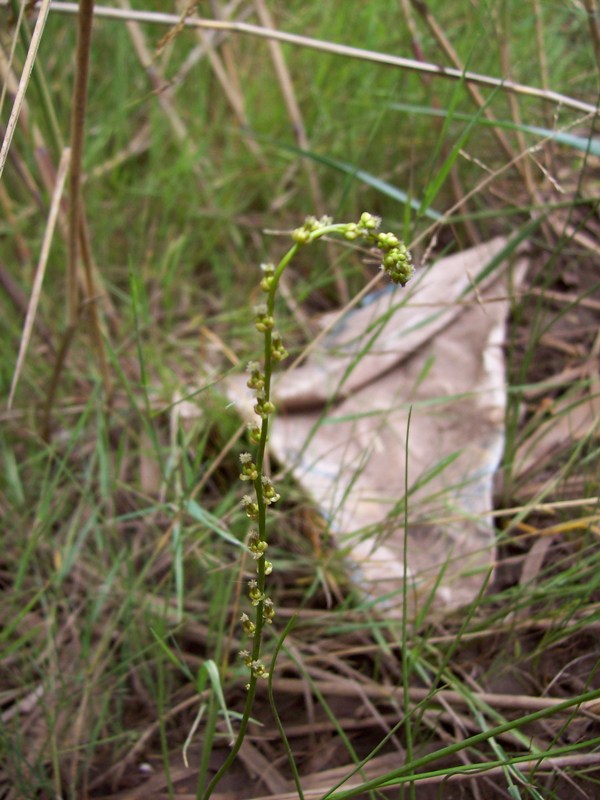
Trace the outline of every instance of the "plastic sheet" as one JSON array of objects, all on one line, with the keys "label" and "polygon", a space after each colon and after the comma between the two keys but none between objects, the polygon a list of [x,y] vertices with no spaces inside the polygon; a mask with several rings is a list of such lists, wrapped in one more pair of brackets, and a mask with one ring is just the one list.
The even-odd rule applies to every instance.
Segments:
[{"label": "plastic sheet", "polygon": [[[505,261],[506,239],[498,239],[439,261],[421,271],[406,289],[387,288],[341,318],[301,367],[277,377],[273,390],[277,408],[270,439],[270,451],[290,471],[324,516],[337,543],[347,551],[352,577],[366,597],[381,601],[389,612],[401,613],[404,566],[404,534],[405,504],[408,518],[407,567],[411,608],[419,607],[435,592],[435,603],[451,609],[474,599],[493,566],[495,537],[491,518],[493,477],[502,456],[504,437],[505,379],[503,347],[510,291],[523,280],[526,265],[523,256]],[[251,398],[239,381],[228,388],[244,416],[251,419]],[[320,320],[323,327],[331,324],[331,314]],[[408,476],[405,454],[408,450]]]}]

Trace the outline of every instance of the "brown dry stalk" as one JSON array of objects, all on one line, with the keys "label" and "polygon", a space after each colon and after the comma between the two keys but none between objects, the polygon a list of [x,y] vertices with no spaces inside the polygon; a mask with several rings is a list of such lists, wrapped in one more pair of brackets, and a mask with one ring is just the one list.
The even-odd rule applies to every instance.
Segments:
[{"label": "brown dry stalk", "polygon": [[78,270],[78,258],[81,172],[84,142],[85,120],[88,87],[89,65],[91,46],[94,0],[81,0],[79,6],[75,80],[73,94],[71,121],[71,166],[69,188],[67,294],[68,324],[75,325],[79,315],[79,304],[77,274]]},{"label": "brown dry stalk", "polygon": [[43,436],[49,440],[51,433],[51,414],[62,371],[80,319],[78,281],[79,245],[81,244],[84,268],[84,286],[91,319],[91,330],[100,366],[106,397],[110,401],[111,389],[108,364],[96,301],[98,296],[91,266],[91,255],[81,194],[81,169],[83,153],[92,31],[94,15],[94,0],[81,0],[79,7],[75,78],[73,92],[71,123],[71,166],[69,188],[69,201],[67,243],[68,256],[67,271],[67,327],[63,337],[51,379],[44,407]]},{"label": "brown dry stalk", "polygon": [[94,19],[94,0],[81,0],[78,21],[78,31],[76,53],[76,67],[71,120],[71,162],[68,227],[67,301],[68,305],[68,325],[76,327],[80,314],[78,284],[78,265],[80,248],[83,262],[83,279],[86,301],[89,305],[88,312],[91,319],[91,333],[99,362],[106,398],[110,401],[111,387],[110,375],[97,303],[98,293],[95,282],[89,238],[81,192],[81,169],[83,154],[93,19]]},{"label": "brown dry stalk", "polygon": [[54,401],[58,387],[60,378],[76,329],[74,325],[67,325],[62,335],[52,374],[43,407],[42,414],[41,432],[42,438],[46,441],[50,441],[52,430],[51,424]]},{"label": "brown dry stalk", "polygon": [[[294,45],[341,56],[415,71],[489,87],[537,98],[588,114],[596,115],[599,109],[594,105],[560,93],[482,74],[414,60],[394,55],[321,40],[237,21],[225,21],[188,17],[185,21],[185,26],[239,33],[266,39],[273,39]],[[100,17],[121,20],[131,20],[162,25],[175,25],[179,20],[179,16],[171,14],[143,11],[124,10],[103,6],[97,6],[94,13]],[[54,0],[51,7],[54,12],[72,14],[77,12],[78,7],[76,3]]]},{"label": "brown dry stalk", "polygon": [[[107,293],[102,288],[102,279],[92,257],[86,219],[83,206],[79,215],[79,255],[83,264],[83,274],[78,274],[78,280],[84,291],[85,297],[96,297],[102,295],[103,310],[110,321],[113,331],[118,331],[118,323],[117,312]],[[33,126],[33,131],[35,146],[35,158],[43,184],[49,193],[53,194],[56,181],[56,175],[53,163],[48,154],[48,150],[41,139],[37,140],[38,130]],[[60,204],[58,223],[61,234],[66,242],[68,241],[68,204],[66,202]],[[86,176],[82,174],[82,184],[85,184]],[[89,290],[85,286],[94,287]],[[40,202],[40,209],[44,206]],[[100,326],[98,322],[98,331]],[[101,362],[103,366],[105,362]]]},{"label": "brown dry stalk", "polygon": [[[535,22],[536,40],[542,88],[547,92],[550,87],[550,83],[548,62],[545,44],[545,38],[543,9],[541,0],[533,0],[533,12],[535,16]],[[549,170],[552,164],[554,144],[550,142],[545,152],[546,160],[546,169]],[[547,128],[552,129],[554,123],[551,111],[548,107],[544,107],[543,112]]]},{"label": "brown dry stalk", "polygon": [[70,151],[67,147],[63,152],[59,166],[49,214],[35,277],[21,339],[20,347],[9,394],[7,409],[11,408],[19,378],[24,362],[32,332],[41,293],[42,286],[54,233],[70,158]]},{"label": "brown dry stalk", "polygon": [[0,151],[0,177],[2,176],[3,170],[8,154],[24,100],[29,81],[50,8],[50,0],[45,0],[40,4],[38,17],[25,62],[10,116],[6,126],[5,134]]},{"label": "brown dry stalk", "polygon": [[[541,759],[539,755],[533,753],[528,761],[520,761],[517,768],[522,772],[547,773],[552,770],[581,767],[597,767],[600,762],[600,756],[596,753],[578,753],[571,755],[559,756]],[[470,762],[474,769],[468,772],[432,775],[418,780],[419,786],[432,785],[469,781],[474,783],[478,779],[506,775],[506,766],[487,767],[483,762],[479,771],[475,769],[476,765]],[[328,792],[332,783],[342,779],[355,769],[355,765],[350,763],[334,769],[306,776],[305,781],[313,785],[303,791],[305,800],[316,800]],[[285,793],[256,796],[252,800],[297,800],[297,792],[290,791]],[[373,760],[371,767],[375,776],[386,769],[390,756],[383,756]],[[344,783],[344,790],[359,785],[359,780],[353,777]],[[118,800],[138,800],[143,795],[134,794],[120,795]],[[214,795],[214,800],[229,800],[231,794],[222,793]],[[194,795],[182,793],[177,795],[178,800],[194,800]],[[320,781],[317,787],[313,788],[316,781]],[[116,796],[106,800],[117,800]],[[369,771],[369,763],[364,767]],[[448,796],[444,793],[435,796]]]},{"label": "brown dry stalk", "polygon": [[[315,681],[319,691],[325,695],[351,697],[359,698],[359,694],[365,694],[372,698],[396,700],[402,691],[402,687],[378,685],[374,682],[360,685],[353,681],[337,676],[335,680],[327,680]],[[478,701],[495,709],[505,709],[533,712],[552,708],[564,702],[564,698],[537,697],[533,696],[477,692],[472,695],[473,700]],[[446,702],[455,705],[465,706],[470,704],[472,700],[458,692],[450,690],[432,691],[426,688],[410,687],[409,692],[410,699],[417,704],[427,701],[434,703]],[[274,689],[284,693],[299,693],[303,691],[305,680],[295,678],[278,678],[273,681]],[[597,716],[600,712],[600,700],[596,699],[582,703],[576,707],[576,714]],[[567,712],[573,715],[573,708]]]},{"label": "brown dry stalk", "polygon": [[600,26],[598,6],[596,0],[583,0],[584,5],[588,16],[588,22],[596,60],[600,72]]},{"label": "brown dry stalk", "polygon": [[[600,756],[596,753],[574,753],[576,754],[541,758],[536,754],[532,754],[529,761],[520,761],[517,768],[522,772],[534,772],[538,775],[554,770],[598,767]],[[311,773],[303,777],[304,786],[303,793],[305,800],[316,800],[330,793],[331,785],[355,770],[355,763],[348,763],[336,768]],[[474,769],[467,773],[440,774],[418,779],[419,786],[442,784],[437,790],[436,798],[450,796],[441,788],[449,783],[464,782],[506,775],[506,766],[487,767],[484,763],[479,770]],[[165,797],[166,780],[162,773],[151,779],[140,789],[128,789],[108,796],[104,796],[104,800],[154,800]],[[396,754],[375,757],[364,767],[375,775],[395,767],[398,759]],[[271,793],[264,795],[253,795],[253,800],[298,800],[298,792],[291,789],[285,792]],[[215,792],[212,800],[230,800],[235,794],[231,791]],[[176,793],[177,800],[196,800],[196,794],[183,790]],[[359,780],[354,777],[344,782],[344,790],[359,784]],[[182,781],[188,774],[182,772],[179,777]]]}]

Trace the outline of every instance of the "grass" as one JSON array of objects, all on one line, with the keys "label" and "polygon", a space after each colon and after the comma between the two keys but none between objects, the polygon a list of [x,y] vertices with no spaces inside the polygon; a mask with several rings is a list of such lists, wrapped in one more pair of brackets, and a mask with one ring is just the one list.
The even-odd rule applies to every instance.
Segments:
[{"label": "grass", "polygon": [[[53,177],[70,136],[77,18],[50,11],[3,172],[0,196],[1,383],[8,399],[20,346],[24,352],[12,403],[0,410],[0,513],[4,535],[0,565],[0,798],[196,798],[223,759],[244,702],[245,667],[238,662],[247,560],[237,457],[247,446],[235,412],[224,398],[223,380],[258,354],[251,316],[259,263],[280,258],[290,241],[277,233],[297,227],[310,212],[354,220],[367,208],[412,244],[416,264],[500,234],[529,241],[531,264],[525,288],[513,297],[508,329],[506,443],[495,499],[498,552],[495,574],[473,603],[455,612],[428,606],[405,629],[352,585],[325,523],[291,479],[284,480],[272,551],[278,625],[264,656],[275,660],[269,685],[260,685],[252,728],[233,771],[213,795],[244,797],[596,797],[599,783],[600,605],[598,398],[598,282],[597,117],[564,104],[481,86],[410,69],[226,31],[174,30],[159,54],[156,48],[169,27],[97,18],[93,28],[81,187],[91,258],[79,233],[78,320],[60,372],[56,366],[71,323],[66,310],[69,221]],[[341,4],[256,3],[231,4],[232,19],[331,43],[413,58],[545,89],[595,108],[600,86],[589,3],[429,3],[429,17],[410,2],[355,4],[351,24]],[[278,314],[292,356],[302,355],[316,335],[315,316],[356,301],[373,275],[361,257],[348,248],[325,246],[304,251],[288,275]],[[27,52],[27,13],[18,30],[7,24],[1,45],[15,60],[3,73],[5,127]],[[268,707],[270,691],[288,741],[287,754]],[[60,210],[53,236],[48,222],[53,193]],[[39,267],[44,236],[52,242],[47,266]],[[90,307],[98,307],[101,338],[94,338]],[[164,3],[137,3],[136,9],[165,11]],[[33,332],[22,335],[28,308]],[[397,503],[400,525],[407,504]]]}]

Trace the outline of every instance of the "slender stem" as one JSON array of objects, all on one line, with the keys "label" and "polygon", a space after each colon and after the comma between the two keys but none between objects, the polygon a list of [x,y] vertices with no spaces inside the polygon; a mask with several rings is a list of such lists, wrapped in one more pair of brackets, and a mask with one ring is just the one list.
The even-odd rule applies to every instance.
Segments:
[{"label": "slender stem", "polygon": [[[245,737],[254,702],[258,678],[252,669],[245,704],[237,736],[226,759],[206,788],[201,800],[208,800],[219,782],[229,769],[234,761]],[[259,443],[257,447],[256,464],[258,475],[253,483],[258,507],[258,533],[260,541],[266,541],[266,518],[267,504],[265,500],[263,482],[263,468],[269,429],[269,416],[262,417]],[[298,251],[300,245],[294,244],[283,257],[276,268],[267,301],[268,314],[273,315],[276,291],[281,275]],[[252,661],[259,661],[264,625],[264,599],[261,599],[256,607],[255,626],[253,637],[251,655]],[[270,329],[264,332],[264,350],[265,400],[270,401],[271,394],[272,358],[272,334]],[[257,564],[258,572],[257,581],[260,594],[264,597],[265,581],[265,558],[263,554]]]},{"label": "slender stem", "polygon": [[89,67],[91,47],[94,0],[81,0],[79,14],[76,59],[75,83],[73,93],[71,124],[71,146],[72,150],[70,180],[68,248],[67,294],[68,312],[68,323],[73,326],[77,321],[79,313],[79,302],[77,280],[77,269],[79,237],[81,168],[83,152],[85,119],[87,100]]},{"label": "slender stem", "polygon": [[255,696],[257,679],[253,674],[251,677],[241,722],[237,737],[226,759],[218,771],[208,784],[205,791],[201,796],[202,800],[208,800],[219,782],[228,771],[235,759],[239,751],[244,740]]},{"label": "slender stem", "polygon": [[253,464],[250,454],[242,454],[242,480],[252,480],[256,499],[243,498],[248,515],[257,521],[257,531],[252,531],[250,548],[257,562],[257,579],[250,581],[250,598],[256,610],[254,623],[244,613],[242,620],[245,630],[252,634],[251,652],[243,651],[242,656],[250,668],[250,678],[247,688],[248,692],[237,736],[225,761],[202,793],[202,787],[198,786],[198,797],[208,800],[217,785],[231,766],[244,741],[252,710],[259,677],[269,677],[260,658],[263,633],[266,622],[270,622],[273,614],[272,602],[265,594],[265,580],[272,567],[265,557],[267,542],[267,507],[279,497],[264,472],[266,447],[269,433],[270,416],[274,409],[271,399],[271,386],[274,361],[279,361],[285,354],[280,335],[273,333],[275,301],[278,286],[283,272],[302,247],[330,234],[343,234],[349,239],[363,238],[368,244],[377,246],[384,254],[382,266],[394,281],[404,285],[412,273],[410,254],[404,245],[392,234],[376,234],[381,220],[365,212],[358,223],[333,224],[329,218],[316,219],[310,216],[302,227],[292,233],[294,243],[284,255],[275,269],[269,265],[260,287],[267,292],[267,303],[257,313],[256,326],[264,335],[264,363],[262,373],[254,361],[250,367],[251,377],[247,385],[257,390],[258,398],[255,409],[261,418],[261,427],[254,430],[257,443],[256,459]]},{"label": "slender stem", "polygon": [[[267,28],[239,21],[205,19],[189,16],[182,22],[186,26],[218,31],[229,31],[267,39],[271,39],[335,55],[392,66],[454,80],[463,81],[531,97],[586,113],[597,114],[597,108],[593,105],[557,92],[515,82],[511,80],[476,73],[469,71],[402,57],[394,54],[379,52],[312,38],[271,28]],[[177,15],[142,10],[122,9],[100,6],[94,10],[99,17],[114,19],[125,19],[170,26],[180,24],[181,18]],[[53,0],[52,5],[53,12],[70,14],[77,13],[78,3]]]},{"label": "slender stem", "polygon": [[[408,782],[419,778],[418,772],[425,766],[459,752],[475,746],[490,739],[545,718],[583,705],[589,701],[594,701],[600,699],[600,690],[596,689],[546,708],[496,726],[469,737],[460,740],[411,761],[406,761],[403,766],[346,790],[330,795],[331,800],[348,800],[362,795],[372,789],[376,790],[397,785],[401,778]],[[526,754],[525,758],[542,760],[542,755],[537,754]],[[519,757],[509,760],[515,764]],[[482,765],[468,765],[473,769]],[[491,763],[504,763],[500,761]]]}]

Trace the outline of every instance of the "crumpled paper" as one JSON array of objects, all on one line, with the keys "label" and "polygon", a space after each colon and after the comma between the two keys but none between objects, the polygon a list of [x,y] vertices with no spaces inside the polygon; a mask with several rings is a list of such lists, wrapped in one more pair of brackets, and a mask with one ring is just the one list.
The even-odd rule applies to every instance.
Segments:
[{"label": "crumpled paper", "polygon": [[[327,522],[335,541],[347,553],[351,576],[365,597],[381,602],[389,613],[401,613],[404,570],[404,513],[408,504],[407,578],[412,611],[435,595],[434,604],[453,609],[475,598],[494,565],[494,529],[490,517],[493,477],[504,450],[505,381],[503,347],[510,292],[521,283],[527,265],[522,255],[509,265],[501,257],[507,241],[500,237],[461,253],[444,258],[420,271],[405,289],[390,287],[376,294],[362,307],[343,315],[299,369],[277,376],[273,389],[277,409],[270,436],[270,451],[307,492]],[[252,397],[241,381],[230,383],[228,393],[246,419],[252,419]],[[320,322],[325,329],[337,315],[325,315]]]}]

